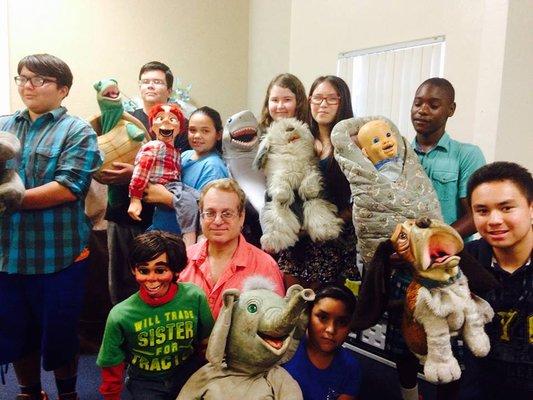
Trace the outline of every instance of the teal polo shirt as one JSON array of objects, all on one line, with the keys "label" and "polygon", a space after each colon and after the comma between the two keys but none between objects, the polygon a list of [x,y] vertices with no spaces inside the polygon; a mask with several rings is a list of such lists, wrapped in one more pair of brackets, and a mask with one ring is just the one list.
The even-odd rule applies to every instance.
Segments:
[{"label": "teal polo shirt", "polygon": [[415,138],[412,143],[412,146],[419,158],[420,162],[431,181],[436,191],[441,207],[444,220],[447,224],[451,224],[458,220],[462,215],[462,207],[459,199],[467,198],[467,186],[469,178],[477,169],[486,164],[485,159],[479,147],[473,144],[463,143],[454,140],[445,132],[438,142],[435,147],[426,152],[421,151]]}]

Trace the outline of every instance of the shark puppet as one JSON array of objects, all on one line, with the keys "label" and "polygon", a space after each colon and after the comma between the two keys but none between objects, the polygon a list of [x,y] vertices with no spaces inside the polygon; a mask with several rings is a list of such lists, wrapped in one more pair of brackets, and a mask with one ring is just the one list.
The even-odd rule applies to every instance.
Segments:
[{"label": "shark puppet", "polygon": [[257,212],[260,212],[264,205],[264,200],[266,185],[265,177],[263,173],[252,168],[252,163],[256,156],[259,145],[259,134],[257,121],[253,113],[247,110],[245,110],[231,116],[227,121],[224,127],[222,142],[223,156],[232,177],[237,181],[244,191],[248,199]]}]

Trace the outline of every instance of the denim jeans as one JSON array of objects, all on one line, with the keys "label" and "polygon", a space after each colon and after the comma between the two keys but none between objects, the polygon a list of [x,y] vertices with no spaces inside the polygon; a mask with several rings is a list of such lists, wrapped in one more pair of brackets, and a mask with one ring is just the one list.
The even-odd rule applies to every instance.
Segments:
[{"label": "denim jeans", "polygon": [[172,375],[163,378],[155,377],[147,377],[135,372],[128,368],[125,384],[132,396],[133,400],[175,400],[181,389],[192,374],[201,367],[203,362],[195,355],[186,362],[175,369]]}]

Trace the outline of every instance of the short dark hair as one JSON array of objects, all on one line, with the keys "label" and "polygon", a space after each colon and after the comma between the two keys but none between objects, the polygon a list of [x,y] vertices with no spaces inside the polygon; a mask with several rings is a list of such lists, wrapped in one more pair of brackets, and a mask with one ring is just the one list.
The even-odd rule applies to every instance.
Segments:
[{"label": "short dark hair", "polygon": [[[345,81],[339,77],[332,75],[328,75],[326,76],[321,76],[316,79],[311,86],[309,92],[309,97],[311,97],[317,86],[324,82],[327,82],[332,85],[340,98],[339,108],[338,109],[334,119],[331,124],[331,129],[340,121],[354,117],[352,106],[350,90]],[[309,107],[309,114],[310,128],[312,133],[316,138],[318,135],[318,123],[313,118]]]},{"label": "short dark hair", "polygon": [[421,88],[426,85],[430,86],[434,86],[439,88],[443,90],[447,94],[452,104],[455,100],[455,90],[452,84],[445,78],[434,77],[426,80],[418,87],[416,93]]},{"label": "short dark hair", "polygon": [[129,258],[130,267],[133,271],[139,265],[153,260],[158,257],[163,253],[167,253],[168,265],[170,270],[176,273],[181,272],[187,264],[187,255],[185,245],[180,236],[167,232],[154,230],[143,233],[134,238]]},{"label": "short dark hair", "polygon": [[203,106],[203,107],[198,108],[191,113],[189,117],[189,121],[191,119],[194,114],[200,113],[204,114],[209,117],[212,121],[216,131],[218,132],[222,132],[223,131],[223,127],[221,117],[218,111],[217,111],[212,108],[207,106]]},{"label": "short dark hair", "polygon": [[19,61],[17,69],[19,75],[24,67],[25,67],[33,73],[48,77],[56,78],[58,87],[62,87],[66,86],[69,90],[71,88],[73,81],[73,75],[68,65],[62,60],[55,56],[43,53],[45,54],[35,54],[26,56]]},{"label": "short dark hair", "polygon": [[[210,118],[213,123],[216,133],[222,133],[223,129],[222,119],[218,111],[208,106],[204,106],[197,109],[191,113],[189,117],[189,122],[192,117],[196,114],[200,113],[205,115]],[[222,141],[218,139],[215,145],[215,149],[220,153],[222,153]]]},{"label": "short dark hair", "polygon": [[315,300],[309,305],[310,309],[322,299],[325,298],[332,298],[341,301],[344,305],[349,316],[352,317],[355,311],[356,303],[356,298],[353,292],[344,285],[334,284],[324,284],[319,287],[315,293]]},{"label": "short dark hair", "polygon": [[301,122],[308,123],[308,108],[309,108],[304,86],[300,80],[295,75],[288,73],[284,73],[278,75],[272,79],[268,86],[262,108],[260,121],[259,122],[259,126],[262,130],[268,128],[273,121],[268,109],[270,93],[273,86],[277,86],[288,89],[295,95],[296,102],[296,106],[294,118],[300,120]]},{"label": "short dark hair", "polygon": [[467,194],[468,202],[471,203],[471,197],[474,190],[481,184],[498,181],[509,181],[514,183],[527,200],[530,205],[533,200],[533,179],[531,173],[525,168],[516,163],[510,162],[500,161],[488,164],[480,168],[472,174],[469,180],[467,188]]},{"label": "short dark hair", "polygon": [[159,70],[165,73],[165,77],[168,89],[172,89],[174,80],[173,74],[169,67],[165,64],[158,61],[152,61],[143,65],[140,70],[138,79],[140,80],[142,75],[143,74],[148,71]]}]

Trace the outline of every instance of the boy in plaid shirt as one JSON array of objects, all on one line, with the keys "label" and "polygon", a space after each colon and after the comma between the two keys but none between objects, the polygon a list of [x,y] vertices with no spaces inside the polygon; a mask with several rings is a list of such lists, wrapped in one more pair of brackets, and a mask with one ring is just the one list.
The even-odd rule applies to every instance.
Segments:
[{"label": "boy in plaid shirt", "polygon": [[175,233],[182,233],[186,245],[194,244],[196,240],[196,230],[198,214],[197,198],[198,194],[195,190],[182,184],[180,180],[180,151],[174,147],[174,140],[185,120],[182,112],[178,106],[173,104],[159,104],[150,109],[149,118],[152,129],[158,139],[146,143],[137,154],[132,177],[129,188],[130,202],[128,213],[133,220],[139,220],[142,207],[141,199],[148,184],[163,184],[174,196],[173,202],[174,210],[168,211],[159,206],[155,210],[151,229],[163,230]]}]

